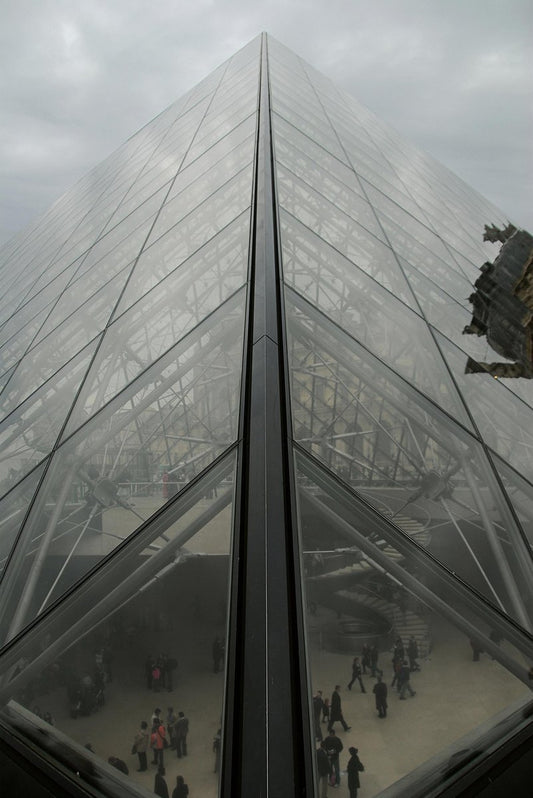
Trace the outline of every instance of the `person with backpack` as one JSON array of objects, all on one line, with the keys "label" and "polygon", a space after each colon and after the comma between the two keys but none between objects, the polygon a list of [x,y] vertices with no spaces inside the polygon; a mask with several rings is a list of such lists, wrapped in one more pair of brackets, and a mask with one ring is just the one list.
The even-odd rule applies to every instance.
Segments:
[{"label": "person with backpack", "polygon": [[149,741],[148,725],[146,721],[142,721],[141,724],[140,729],[135,736],[132,749],[132,753],[137,754],[139,761],[139,767],[137,772],[143,772],[147,770],[147,753]]},{"label": "person with backpack", "polygon": [[331,786],[336,786],[340,785],[340,771],[339,756],[344,747],[342,742],[336,735],[334,730],[330,728],[328,736],[324,740],[322,744],[329,760],[330,766],[330,782]]}]

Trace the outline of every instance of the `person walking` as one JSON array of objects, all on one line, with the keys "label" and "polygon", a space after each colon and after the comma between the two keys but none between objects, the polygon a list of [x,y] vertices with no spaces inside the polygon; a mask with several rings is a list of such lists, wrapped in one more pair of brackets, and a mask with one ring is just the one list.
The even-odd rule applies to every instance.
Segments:
[{"label": "person walking", "polygon": [[347,765],[348,783],[349,793],[350,798],[357,798],[357,791],[360,785],[359,773],[364,771],[364,767],[358,756],[358,749],[354,747],[350,747],[349,752],[351,755]]},{"label": "person walking", "polygon": [[339,691],[340,691],[340,685],[336,685],[331,698],[330,717],[328,725],[328,732],[332,732],[334,723],[338,721],[342,724],[344,731],[347,731],[352,727],[347,725],[343,716],[342,711],[341,699]]},{"label": "person walking", "polygon": [[352,686],[355,681],[358,681],[361,689],[362,694],[366,692],[363,684],[361,676],[362,672],[358,657],[355,657],[352,664],[352,678],[347,687],[351,690]]},{"label": "person walking", "polygon": [[400,699],[405,701],[405,694],[408,689],[411,696],[415,696],[416,692],[412,688],[410,684],[410,669],[406,659],[404,660],[400,669],[398,679],[398,689],[400,693]]},{"label": "person walking", "polygon": [[147,752],[150,740],[149,738],[148,725],[146,721],[142,721],[138,732],[136,733],[132,749],[132,753],[136,753],[139,761],[139,767],[137,772],[143,772],[147,770]]},{"label": "person walking", "polygon": [[386,684],[382,680],[382,676],[378,675],[376,683],[373,688],[373,692],[375,696],[375,703],[379,718],[385,718],[387,713],[387,701],[388,689]]}]

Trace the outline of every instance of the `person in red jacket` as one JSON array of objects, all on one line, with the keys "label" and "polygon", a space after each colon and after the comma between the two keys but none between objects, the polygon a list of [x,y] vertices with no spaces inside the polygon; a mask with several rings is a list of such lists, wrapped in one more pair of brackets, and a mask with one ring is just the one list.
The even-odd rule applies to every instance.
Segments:
[{"label": "person in red jacket", "polygon": [[153,757],[152,764],[158,765],[158,771],[164,775],[165,770],[164,767],[164,752],[166,737],[165,726],[156,720],[152,726],[151,739],[151,747],[153,751]]}]

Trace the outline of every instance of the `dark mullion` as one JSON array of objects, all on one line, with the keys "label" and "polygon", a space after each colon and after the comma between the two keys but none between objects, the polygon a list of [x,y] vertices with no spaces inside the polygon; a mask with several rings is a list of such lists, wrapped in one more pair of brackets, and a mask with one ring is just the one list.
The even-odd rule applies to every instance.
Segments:
[{"label": "dark mullion", "polygon": [[296,529],[293,501],[284,367],[279,249],[276,222],[266,45],[263,35],[255,184],[255,203],[252,234],[247,348],[244,377],[241,460],[239,464],[235,522],[237,563],[234,559],[228,683],[222,794],[225,798],[241,796],[309,796],[313,793],[310,759],[310,729],[305,670],[300,652],[304,652],[299,571],[295,551]]}]

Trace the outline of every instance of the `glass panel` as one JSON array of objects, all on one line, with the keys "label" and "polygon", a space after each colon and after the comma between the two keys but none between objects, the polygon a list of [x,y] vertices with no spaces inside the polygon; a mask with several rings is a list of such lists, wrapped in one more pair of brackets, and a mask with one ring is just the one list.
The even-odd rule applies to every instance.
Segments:
[{"label": "glass panel", "polygon": [[[345,279],[353,283],[359,281],[370,285],[368,278],[359,277],[359,270],[363,271],[412,308],[418,310],[410,289],[391,249],[370,234],[361,235],[360,244],[357,254],[352,253],[351,262],[293,217],[281,208],[280,213],[285,279],[302,293],[317,302],[312,298],[320,285],[325,289],[326,285]],[[344,295],[337,301],[337,310],[352,308],[356,304],[355,295],[349,285],[341,285],[337,282],[337,291]]]},{"label": "glass panel", "polygon": [[9,555],[24,521],[27,512],[45,468],[44,463],[37,468],[22,481],[17,484],[21,474],[9,472],[0,482],[0,493],[3,497],[0,502],[0,579],[4,571]]},{"label": "glass panel", "polygon": [[[324,188],[320,189],[324,196],[331,198],[330,193],[339,190],[346,186],[363,196],[360,185],[353,170],[322,147],[314,142],[274,112],[273,117],[274,139],[277,160],[283,163],[299,176],[306,179],[312,185],[316,185],[318,180],[318,187],[324,182],[333,184],[329,192]],[[337,188],[338,182],[342,185]]]},{"label": "glass panel", "polygon": [[533,605],[533,567],[510,509],[480,444],[457,423],[348,336],[291,292],[286,292],[293,428],[295,440],[386,517],[406,531],[419,531],[421,541],[436,557],[493,603],[527,628],[532,626],[530,615]]},{"label": "glass panel", "polygon": [[505,462],[496,456],[493,456],[493,461],[496,469],[508,495],[512,503],[513,508],[517,515],[522,528],[532,550],[533,550],[533,485],[525,479]]},{"label": "glass panel", "polygon": [[245,214],[159,283],[112,324],[107,329],[96,360],[86,380],[69,426],[70,429],[99,410],[102,405],[175,344],[246,282],[248,258],[249,217]]},{"label": "glass panel", "polygon": [[353,202],[351,216],[347,215],[300,180],[293,174],[278,164],[277,168],[278,192],[280,205],[342,252],[349,255],[352,248],[357,245],[357,239],[361,234],[359,225],[368,230],[382,241],[384,237],[371,206],[362,198],[353,193],[357,201]]},{"label": "glass panel", "polygon": [[171,231],[170,236],[165,236],[152,247],[145,251],[137,263],[118,306],[117,315],[123,312],[155,286],[164,280],[178,268],[188,269],[188,263],[196,263],[199,258],[205,257],[210,264],[212,257],[220,257],[224,265],[226,262],[226,254],[234,247],[236,238],[240,238],[249,227],[250,211],[247,209],[204,244],[194,254],[187,256],[180,255],[180,245],[184,245],[177,235],[178,231]]},{"label": "glass panel", "polygon": [[[240,391],[245,294],[242,290],[128,386],[56,451],[19,541],[8,571],[0,587],[0,618],[12,618],[16,606],[16,624],[22,627],[68,589],[72,584],[155,514],[170,497],[223,453],[236,440]],[[98,390],[105,392],[108,383],[104,381]]]},{"label": "glass panel", "polygon": [[3,480],[8,485],[14,481],[18,481],[38,464],[52,450],[94,353],[95,344],[84,350],[35,392],[21,405],[0,423],[0,486]]},{"label": "glass panel", "polygon": [[[179,193],[164,203],[150,236],[152,241],[157,239],[211,196],[218,190],[223,188],[243,167],[250,164],[253,153],[253,141],[251,137],[247,141],[248,146],[231,151],[218,164],[209,164],[209,158],[205,159],[204,164],[200,165],[196,161],[194,166],[207,167],[207,171],[201,171],[199,176],[192,175],[196,178],[192,183],[188,182],[188,169],[183,174],[183,189],[178,175],[174,187]],[[248,156],[247,160],[243,160],[243,156]]]},{"label": "glass panel", "polygon": [[68,319],[39,344],[27,353],[20,363],[9,382],[2,393],[0,401],[0,421],[7,416],[35,391],[36,391],[80,353],[86,346],[94,349],[97,343],[96,338],[91,342],[89,329],[83,313]]},{"label": "glass panel", "polygon": [[[233,451],[160,513],[63,602],[0,659],[0,709],[1,721],[59,761],[73,779],[93,792],[95,785],[102,794],[144,796],[152,793],[156,771],[150,746],[153,716],[158,707],[165,735],[171,746],[156,756],[165,769],[165,780],[172,790],[178,774],[183,774],[191,795],[216,798],[218,790],[220,752],[213,751],[214,740],[221,745],[220,733],[224,702],[225,670],[224,644],[227,634],[232,538],[232,516],[236,458]],[[132,753],[133,740],[142,741],[141,727],[145,724],[149,740],[145,756],[142,744]],[[117,726],[117,711],[120,715],[120,732]]]},{"label": "glass panel", "polygon": [[288,236],[282,238],[284,251],[293,249],[295,255],[287,257],[289,268],[288,282],[291,282],[291,265],[296,274],[293,279],[311,302],[315,304],[342,328],[405,378],[469,427],[470,420],[423,320],[392,295],[380,287],[333,250],[309,234],[306,243],[300,249],[294,239],[287,245]]},{"label": "glass panel", "polygon": [[[468,761],[482,747],[479,738],[482,724],[494,726],[502,715],[527,706],[531,699],[525,663],[531,661],[532,641],[490,608],[451,573],[444,570],[424,550],[424,536],[414,528],[403,532],[363,503],[305,455],[296,455],[299,524],[306,605],[306,631],[314,714],[314,737],[328,753],[340,787],[344,789],[350,746],[357,745],[364,768],[360,781],[366,795],[375,796],[429,759],[433,779],[448,778],[450,762]],[[329,702],[327,726],[323,723],[325,698]],[[404,784],[401,794],[409,794]]]},{"label": "glass panel", "polygon": [[159,239],[145,249],[138,261],[134,270],[132,280],[118,306],[117,313],[121,313],[146,290],[162,279],[242,213],[250,206],[252,186],[252,168],[246,168]]},{"label": "glass panel", "polygon": [[474,420],[485,442],[531,482],[533,482],[533,428],[531,424],[531,408],[505,387],[508,380],[497,379],[485,371],[467,373],[468,357],[448,340],[438,336],[439,344],[453,374],[458,386],[466,401]]}]

